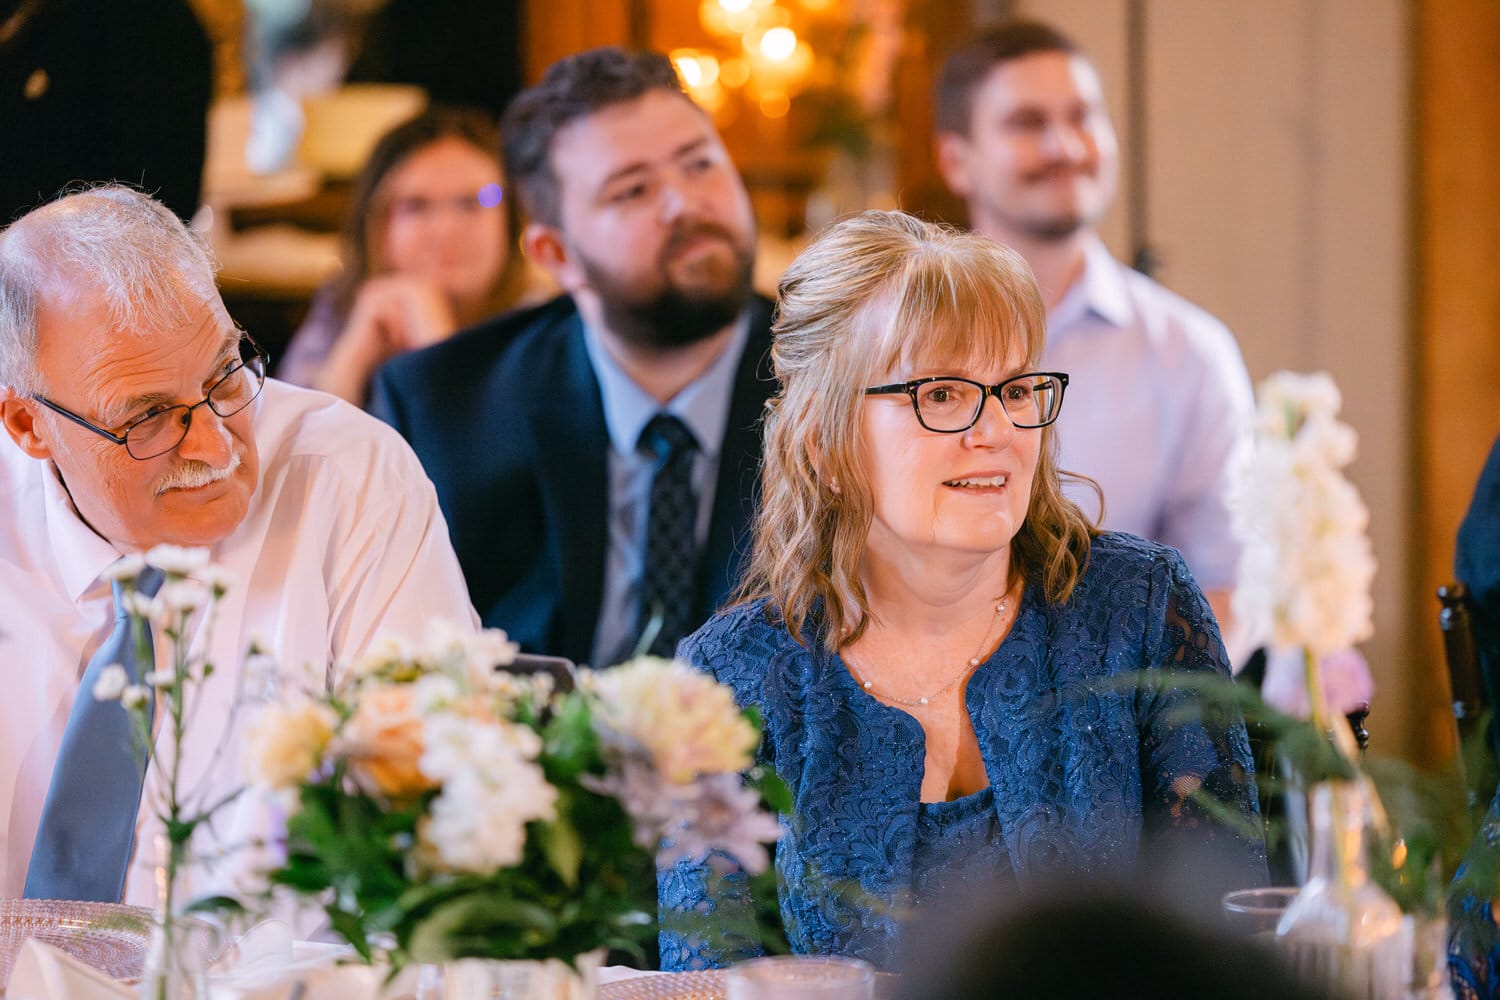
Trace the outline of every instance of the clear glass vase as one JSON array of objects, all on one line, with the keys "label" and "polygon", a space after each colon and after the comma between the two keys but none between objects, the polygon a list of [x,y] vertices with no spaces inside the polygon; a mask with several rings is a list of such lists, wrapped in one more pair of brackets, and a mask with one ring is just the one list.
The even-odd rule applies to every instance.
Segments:
[{"label": "clear glass vase", "polygon": [[1374,790],[1365,779],[1326,783],[1315,785],[1309,794],[1310,860],[1309,878],[1277,925],[1277,940],[1301,980],[1331,994],[1364,1000],[1406,1000],[1410,986],[1413,964],[1412,926],[1391,897],[1369,877],[1364,836],[1371,814]]},{"label": "clear glass vase", "polygon": [[157,897],[149,945],[143,967],[139,995],[144,1000],[205,1000],[209,995],[207,978],[209,965],[217,950],[218,932],[213,925],[180,912],[188,899],[190,876],[187,845],[172,843],[164,832],[154,838],[152,863],[155,875]]},{"label": "clear glass vase", "polygon": [[1454,995],[1449,981],[1447,945],[1448,941],[1448,922],[1444,916],[1409,916],[1405,919],[1411,926],[1413,946],[1412,980],[1409,995],[1416,1000],[1447,1000]]},{"label": "clear glass vase", "polygon": [[558,959],[534,960],[515,960],[459,959],[439,965],[425,965],[419,970],[416,1000],[470,1000],[483,997],[492,1000],[596,1000],[599,992],[599,971],[606,953],[601,950],[578,956],[573,965]]}]

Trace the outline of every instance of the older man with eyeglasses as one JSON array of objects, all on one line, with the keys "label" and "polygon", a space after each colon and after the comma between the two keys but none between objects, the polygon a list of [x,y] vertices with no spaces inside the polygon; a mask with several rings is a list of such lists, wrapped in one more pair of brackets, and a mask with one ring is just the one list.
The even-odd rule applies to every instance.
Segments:
[{"label": "older man with eyeglasses", "polygon": [[[135,843],[148,842],[149,809],[117,818],[125,836],[111,844],[98,831],[108,810],[132,812],[136,799],[97,777],[118,761],[91,760],[72,743],[93,703],[89,668],[109,648],[117,607],[107,571],[124,556],[161,544],[209,547],[212,560],[237,581],[219,607],[208,655],[218,669],[204,684],[181,757],[189,780],[231,792],[242,783],[234,702],[244,690],[243,660],[254,638],[288,676],[317,687],[385,631],[415,634],[433,617],[477,624],[432,486],[400,436],[341,400],[265,379],[266,356],[230,319],[216,289],[212,256],[170,211],[140,192],[113,186],[74,194],[26,215],[0,234],[0,486],[0,658],[8,673],[0,715],[0,896],[150,901],[149,873],[129,864]],[[249,804],[230,808],[218,826],[226,841],[245,840],[258,820]],[[91,752],[108,759],[109,742]]]}]

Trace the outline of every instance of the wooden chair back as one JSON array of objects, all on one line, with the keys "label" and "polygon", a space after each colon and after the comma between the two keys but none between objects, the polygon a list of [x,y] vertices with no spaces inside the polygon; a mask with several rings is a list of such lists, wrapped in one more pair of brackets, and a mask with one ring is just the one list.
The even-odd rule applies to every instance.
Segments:
[{"label": "wooden chair back", "polygon": [[504,672],[521,675],[530,675],[544,673],[552,677],[554,690],[560,693],[565,693],[574,690],[576,683],[576,666],[572,661],[562,657],[525,653],[517,653],[511,663],[495,668]]}]

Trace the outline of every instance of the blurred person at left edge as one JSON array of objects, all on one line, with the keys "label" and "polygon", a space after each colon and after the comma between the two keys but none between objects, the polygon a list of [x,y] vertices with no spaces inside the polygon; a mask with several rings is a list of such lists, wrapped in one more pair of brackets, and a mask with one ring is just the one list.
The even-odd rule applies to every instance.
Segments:
[{"label": "blurred person at left edge", "polygon": [[0,156],[0,227],[55,197],[69,185],[117,181],[149,192],[186,222],[198,210],[206,150],[207,116],[214,86],[211,45],[188,0],[0,0],[0,129],[7,155]]}]

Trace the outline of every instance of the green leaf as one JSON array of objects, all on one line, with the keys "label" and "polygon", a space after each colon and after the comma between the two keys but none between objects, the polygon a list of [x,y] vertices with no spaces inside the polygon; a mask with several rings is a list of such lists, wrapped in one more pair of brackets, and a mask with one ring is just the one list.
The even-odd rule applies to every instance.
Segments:
[{"label": "green leaf", "polygon": [[537,839],[541,850],[551,868],[569,889],[576,887],[584,850],[583,842],[576,828],[565,817],[559,809],[559,818],[551,822],[530,824],[530,829]]},{"label": "green leaf", "polygon": [[193,832],[201,817],[195,817],[186,819],[166,819],[164,823],[169,843],[175,847],[179,847],[188,843],[192,836]]},{"label": "green leaf", "polygon": [[406,950],[411,960],[417,962],[439,962],[468,955],[495,957],[519,957],[528,954],[534,945],[544,942],[557,932],[556,920],[547,907],[513,898],[473,894],[468,894],[436,908],[427,918],[416,925],[408,940]]},{"label": "green leaf", "polygon": [[411,885],[395,899],[393,907],[407,913],[418,913],[450,898],[456,894],[466,890],[463,883],[450,881],[438,882],[434,881]]},{"label": "green leaf", "polygon": [[795,811],[795,801],[790,789],[784,780],[772,769],[765,767],[755,767],[749,774],[752,785],[758,789],[762,800],[770,811],[780,814],[789,814]]},{"label": "green leaf", "polygon": [[541,761],[549,781],[558,786],[575,783],[580,774],[597,770],[601,760],[597,736],[594,730],[590,705],[583,696],[575,693],[566,696],[562,699],[542,732],[544,747]]},{"label": "green leaf", "polygon": [[184,908],[183,912],[190,913],[221,914],[243,914],[247,912],[246,908],[240,900],[232,897],[221,895],[216,895],[197,899]]},{"label": "green leaf", "polygon": [[366,963],[372,962],[372,952],[362,923],[359,917],[336,907],[325,907],[332,929],[351,945]]}]

